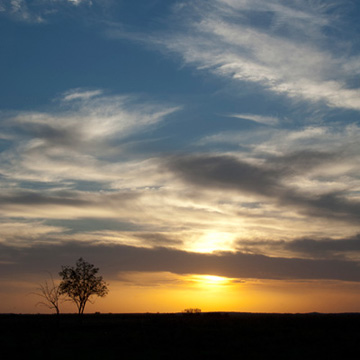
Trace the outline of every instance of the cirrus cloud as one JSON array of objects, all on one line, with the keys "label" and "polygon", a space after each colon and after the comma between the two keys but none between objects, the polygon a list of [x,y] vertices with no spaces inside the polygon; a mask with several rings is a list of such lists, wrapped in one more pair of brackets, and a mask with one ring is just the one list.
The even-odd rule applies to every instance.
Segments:
[{"label": "cirrus cloud", "polygon": [[346,52],[339,50],[348,47],[346,41],[340,37],[334,39],[327,35],[340,19],[336,14],[336,2],[330,3],[322,1],[316,3],[311,1],[285,3],[279,0],[268,1],[262,0],[252,2],[244,1],[213,0],[207,3],[199,2],[184,2],[182,7],[177,8],[176,17],[181,29],[174,31],[169,35],[156,34],[153,38],[154,42],[181,57],[185,64],[196,67],[200,71],[208,71],[219,76],[239,82],[246,82],[259,84],[268,91],[294,99],[314,103],[321,102],[332,108],[360,110],[360,89],[348,84],[354,73],[359,74],[358,55],[348,56]]}]

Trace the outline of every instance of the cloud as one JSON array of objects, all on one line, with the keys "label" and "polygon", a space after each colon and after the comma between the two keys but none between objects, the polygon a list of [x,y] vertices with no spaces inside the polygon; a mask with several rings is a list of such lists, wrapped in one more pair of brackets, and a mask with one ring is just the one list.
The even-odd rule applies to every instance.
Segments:
[{"label": "cloud", "polygon": [[68,229],[58,226],[51,226],[44,223],[44,221],[16,221],[7,219],[0,222],[0,242],[4,244],[11,244],[11,246],[32,246],[38,242],[41,243],[44,239],[48,240],[51,236],[55,237]]},{"label": "cloud", "polygon": [[[96,134],[96,124],[101,125],[95,116],[92,127],[92,105],[106,121],[109,117],[112,130],[129,117],[136,119],[142,115],[142,109],[133,98],[111,97],[100,94],[89,99],[81,97],[61,103],[60,110],[46,113],[21,113],[9,118],[4,131],[17,130],[11,134],[8,150],[2,153],[1,184],[6,191],[1,196],[1,215],[5,218],[14,217],[36,222],[43,221],[45,226],[59,226],[62,230],[41,240],[62,241],[91,239],[95,242],[114,243],[149,247],[162,246],[200,252],[235,249],[238,238],[250,241],[268,240],[269,244],[285,239],[308,238],[322,234],[329,237],[350,236],[358,232],[359,209],[358,186],[359,149],[357,145],[360,132],[356,126],[343,127],[341,131],[330,126],[300,128],[296,130],[269,130],[264,134],[262,128],[251,133],[230,134],[243,146],[230,153],[220,152],[197,153],[182,155],[148,157],[148,153],[136,152],[135,156],[124,147],[129,136],[136,136],[162,121],[161,115],[152,126],[142,119],[125,133],[101,130]],[[86,220],[97,219],[99,228],[79,226]],[[167,106],[150,104],[141,106],[161,113]],[[108,220],[121,222],[117,228],[106,229]],[[13,237],[8,231],[8,239],[16,238],[16,231]],[[146,118],[152,117],[144,110]],[[90,109],[82,110],[89,103]],[[229,138],[224,134],[224,142]],[[271,254],[270,246],[266,253]]]},{"label": "cloud", "polygon": [[304,189],[312,187],[318,193],[336,190],[354,191],[358,187],[357,183],[359,168],[360,153],[357,145],[360,140],[360,131],[357,124],[341,124],[336,124],[306,126],[293,129],[276,128],[256,129],[251,131],[233,132],[222,132],[204,137],[199,143],[203,146],[219,146],[223,144],[232,145],[233,153],[239,158],[259,164],[265,163],[270,167],[288,169],[288,173],[292,173],[292,183]]},{"label": "cloud", "polygon": [[261,241],[252,240],[254,241],[239,240],[238,245],[238,250],[248,253],[259,254],[265,254],[271,249],[272,255],[290,257],[298,257],[310,259],[335,259],[357,261],[360,250],[360,235],[358,234],[353,236],[345,237],[338,236],[333,238],[329,237],[325,238],[320,236],[312,238],[297,238],[286,241]]},{"label": "cloud", "polygon": [[102,90],[82,91],[76,90],[65,93],[58,106],[49,112],[21,112],[8,118],[5,123],[8,132],[14,134],[15,138],[10,142],[6,151],[1,154],[2,167],[1,174],[5,177],[20,181],[37,181],[44,182],[74,180],[109,182],[114,181],[120,181],[123,168],[122,161],[113,160],[122,156],[126,150],[126,145],[131,139],[141,141],[141,137],[150,129],[155,127],[168,116],[180,109],[180,107],[169,106],[131,96],[124,95],[112,96],[102,95]]},{"label": "cloud", "polygon": [[298,100],[304,100],[311,103],[323,103],[330,107],[360,110],[360,88],[346,85],[353,75],[352,65],[354,61],[353,57],[338,52],[344,45],[344,41],[337,37],[330,38],[328,29],[339,25],[339,17],[333,15],[335,6],[326,2],[292,2],[288,4],[277,0],[268,1],[262,0],[251,3],[247,1],[218,1],[214,0],[206,3],[198,2],[188,2],[175,15],[183,21],[183,30],[173,31],[172,35],[156,35],[153,40],[170,51],[181,56],[185,63],[194,66],[199,70],[206,70],[221,77],[232,79],[236,82],[247,82],[259,84],[268,91]]},{"label": "cloud", "polygon": [[[125,31],[122,25],[116,26],[116,21],[107,22],[105,14],[95,14],[98,10],[114,5],[107,2],[94,0],[41,1],[34,3],[24,0],[12,0],[8,5],[4,0],[0,4],[2,12],[23,21],[32,22],[43,22],[49,18],[49,14],[76,11],[80,12],[81,8],[95,9],[93,15],[109,25],[107,32],[112,37],[128,38],[146,45],[151,44],[168,53],[172,52],[181,57],[186,64],[234,81],[256,83],[268,91],[294,99],[314,103],[321,103],[333,108],[360,110],[360,89],[352,83],[354,75],[360,73],[357,50],[349,48],[349,43],[333,29],[345,29],[346,25],[337,11],[338,2],[312,1],[296,1],[288,3],[278,0],[237,1],[213,0],[208,2],[196,1],[186,1],[177,6],[173,6],[173,15],[167,20],[171,25],[167,31],[146,34]],[[356,36],[347,29],[346,36]],[[347,1],[350,10],[351,2]]]},{"label": "cloud", "polygon": [[248,120],[256,122],[262,124],[272,126],[278,125],[279,121],[277,118],[269,116],[258,115],[254,114],[231,114],[233,115],[228,115],[231,117]]},{"label": "cloud", "polygon": [[76,6],[78,6],[85,3],[91,5],[92,5],[92,1],[90,0],[66,0],[71,4],[72,4]]},{"label": "cloud", "polygon": [[[98,89],[73,89],[61,95],[47,112],[20,112],[3,115],[3,133],[5,150],[0,154],[1,168],[0,184],[6,191],[2,193],[0,214],[4,219],[15,218],[36,223],[43,222],[43,226],[59,226],[59,232],[45,235],[35,241],[65,242],[70,240],[99,242],[148,247],[160,246],[207,253],[218,250],[235,250],[238,239],[253,241],[269,239],[269,243],[297,238],[310,238],[321,233],[328,238],[358,234],[359,206],[359,147],[360,132],[357,125],[339,126],[335,124],[306,126],[291,130],[268,127],[258,127],[251,131],[219,133],[201,140],[208,153],[195,152],[184,155],[153,154],[142,149],[141,144],[154,138],[155,130],[181,108],[131,95],[110,95]],[[96,219],[98,228],[84,228],[84,222]],[[233,146],[231,152],[220,151],[222,142]],[[119,221],[119,227],[106,229],[109,221]],[[9,231],[6,238],[14,239],[18,236],[14,230],[13,238]],[[266,254],[271,254],[270,247]]]},{"label": "cloud", "polygon": [[167,165],[170,170],[174,171],[185,180],[201,187],[210,187],[228,189],[241,189],[246,192],[255,193],[261,195],[270,196],[279,191],[279,186],[278,179],[281,175],[279,174],[278,169],[268,169],[253,165],[230,156],[220,155],[190,155],[186,156],[173,157],[168,160]]},{"label": "cloud", "polygon": [[[271,161],[260,164],[254,164],[229,155],[193,155],[173,157],[167,161],[166,166],[186,182],[200,188],[210,188],[225,191],[233,191],[247,194],[248,193],[257,195],[261,198],[266,197],[276,201],[277,205],[293,207],[300,213],[304,213],[309,216],[331,218],[355,223],[359,221],[360,203],[358,199],[352,199],[347,197],[345,192],[330,191],[320,194],[305,192],[303,189],[288,185],[293,174],[289,166],[275,166],[277,162]],[[286,162],[289,159],[282,159]]]},{"label": "cloud", "polygon": [[322,279],[360,282],[357,261],[335,260],[314,260],[294,258],[269,257],[261,255],[244,254],[240,252],[232,253],[201,254],[163,248],[148,249],[128,246],[101,245],[93,246],[87,243],[78,244],[73,243],[58,245],[39,245],[29,248],[16,249],[5,245],[0,245],[1,251],[0,265],[2,277],[26,273],[31,274],[47,271],[56,273],[62,265],[73,264],[80,255],[90,262],[95,262],[107,278],[114,280],[118,279],[118,274],[122,272],[169,272],[177,274],[208,274],[241,279],[276,279],[299,280]]},{"label": "cloud", "polygon": [[29,24],[36,24],[45,23],[55,14],[61,13],[62,14],[69,14],[73,8],[73,10],[77,10],[77,15],[82,14],[78,12],[84,7],[91,8],[94,4],[98,5],[96,9],[98,10],[108,6],[109,1],[101,0],[47,0],[39,0],[35,1],[27,0],[0,0],[0,12],[14,20],[28,23]]},{"label": "cloud", "polygon": [[63,96],[64,107],[71,102],[69,107],[62,111],[51,113],[28,113],[20,114],[12,120],[20,125],[26,126],[30,132],[33,128],[36,133],[37,127],[46,126],[44,134],[39,134],[39,138],[46,140],[46,130],[50,127],[54,132],[59,131],[60,137],[69,136],[68,133],[75,132],[79,142],[107,139],[115,137],[119,137],[123,138],[129,135],[159,122],[167,115],[180,109],[177,107],[171,107],[142,99],[135,96],[122,95],[114,96],[100,96],[103,90],[81,91],[77,89],[66,92]]},{"label": "cloud", "polygon": [[43,18],[42,18],[41,14],[36,14],[32,12],[29,8],[27,0],[0,0],[0,12],[7,15],[16,20],[21,21],[32,23],[39,23],[43,22]]},{"label": "cloud", "polygon": [[327,258],[343,256],[356,259],[360,250],[360,234],[352,237],[339,239],[308,239],[306,238],[295,240],[284,245],[285,248],[293,252],[316,258]]},{"label": "cloud", "polygon": [[140,199],[140,194],[135,191],[102,192],[68,191],[42,191],[44,192],[16,189],[14,190],[9,190],[9,194],[1,196],[2,208],[0,212],[4,217],[12,217],[52,219],[66,219],[89,218],[93,217],[100,218],[119,218],[123,216],[131,218],[136,210],[136,200]]},{"label": "cloud", "polygon": [[75,89],[67,92],[63,95],[63,99],[64,101],[83,100],[88,100],[93,97],[101,95],[104,92],[101,90],[91,90],[85,91],[81,89]]}]

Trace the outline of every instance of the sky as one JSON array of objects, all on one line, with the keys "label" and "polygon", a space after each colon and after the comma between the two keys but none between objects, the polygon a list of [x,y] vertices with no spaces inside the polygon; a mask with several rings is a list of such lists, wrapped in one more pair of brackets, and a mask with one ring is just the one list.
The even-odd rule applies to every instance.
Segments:
[{"label": "sky", "polygon": [[[61,266],[72,265],[81,257],[98,267],[109,287],[109,294],[86,307],[87,312],[177,312],[187,308],[199,308],[203,311],[285,312],[360,312],[360,25],[360,3],[352,0],[0,0],[0,312],[31,313],[51,311],[37,305],[36,288],[52,277],[57,284]],[[68,303],[64,303],[63,312],[77,311]]]}]

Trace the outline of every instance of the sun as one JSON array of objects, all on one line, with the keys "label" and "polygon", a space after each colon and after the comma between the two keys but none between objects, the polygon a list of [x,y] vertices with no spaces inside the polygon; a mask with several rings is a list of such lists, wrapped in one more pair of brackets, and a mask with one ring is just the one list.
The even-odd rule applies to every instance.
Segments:
[{"label": "sun", "polygon": [[190,274],[189,279],[192,283],[198,287],[213,289],[218,289],[227,285],[231,284],[233,279],[225,277],[213,275],[191,275]]}]

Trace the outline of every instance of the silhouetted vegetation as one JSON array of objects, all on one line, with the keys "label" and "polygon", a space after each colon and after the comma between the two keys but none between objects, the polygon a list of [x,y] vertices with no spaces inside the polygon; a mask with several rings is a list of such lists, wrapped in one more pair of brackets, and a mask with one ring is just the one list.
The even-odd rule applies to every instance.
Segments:
[{"label": "silhouetted vegetation", "polygon": [[201,309],[197,308],[187,308],[186,310],[185,308],[183,312],[186,314],[199,314],[201,313]]},{"label": "silhouetted vegetation", "polygon": [[53,279],[51,275],[51,282],[50,284],[47,280],[43,284],[39,284],[39,286],[37,290],[34,294],[42,298],[43,300],[38,302],[37,305],[45,306],[46,307],[50,309],[54,309],[55,310],[57,315],[61,314],[60,313],[60,303],[62,299],[62,298],[59,286],[55,284],[54,280]]},{"label": "silhouetted vegetation", "polygon": [[[360,314],[256,314],[222,313],[202,313],[197,316],[183,316],[183,314],[84,314],[80,323],[77,315],[0,315],[0,345],[2,358],[6,359],[27,357],[46,358],[51,354],[51,359],[113,359],[117,358],[130,359],[206,359],[210,358],[227,359],[268,359],[272,357],[279,359],[352,359],[360,339]],[[60,320],[56,326],[58,317]]]},{"label": "silhouetted vegetation", "polygon": [[59,288],[60,294],[66,294],[69,298],[72,301],[76,304],[79,315],[83,314],[87,301],[91,302],[90,297],[95,296],[104,297],[108,292],[107,285],[101,276],[97,276],[99,269],[95,267],[81,258],[76,263],[76,267],[63,266],[62,270],[59,274],[62,278]]}]

